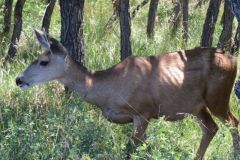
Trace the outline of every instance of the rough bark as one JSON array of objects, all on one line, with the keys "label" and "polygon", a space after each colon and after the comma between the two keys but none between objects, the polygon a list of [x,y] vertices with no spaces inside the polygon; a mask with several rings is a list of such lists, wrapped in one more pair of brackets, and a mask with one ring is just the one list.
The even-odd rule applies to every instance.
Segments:
[{"label": "rough bark", "polygon": [[188,16],[189,8],[188,10],[189,1],[187,0],[183,0],[182,5],[183,20],[182,24],[183,26],[183,36],[182,34],[183,40],[183,44],[184,42],[183,46],[186,46],[188,39]]},{"label": "rough bark", "polygon": [[26,0],[18,0],[16,3],[16,5],[14,11],[14,25],[11,41],[8,52],[8,56],[7,59],[13,59],[13,58],[16,54],[17,51],[16,46],[17,42],[19,39],[21,34],[22,28],[22,12],[25,1]]},{"label": "rough bark", "polygon": [[208,8],[206,17],[201,38],[201,42],[200,45],[206,47],[210,47],[212,44],[214,31],[215,29],[215,24],[217,20],[218,15],[221,2],[221,0],[211,0],[209,4],[209,8]]},{"label": "rough bark", "polygon": [[60,0],[61,23],[61,43],[65,46],[69,53],[74,59],[74,60],[80,64],[84,64],[84,60],[83,37],[83,16],[84,0]]},{"label": "rough bark", "polygon": [[123,60],[132,54],[131,47],[130,37],[131,35],[131,22],[129,10],[129,0],[119,0],[119,7],[120,23],[121,41],[121,60]]},{"label": "rough bark", "polygon": [[177,29],[179,26],[181,19],[180,21],[181,13],[181,4],[180,0],[173,0],[172,2],[174,7],[173,10],[173,16],[170,18],[169,22],[170,22],[172,27],[172,31],[173,35],[176,33]]},{"label": "rough bark", "polygon": [[41,28],[45,30],[46,34],[47,33],[49,32],[49,28],[51,20],[51,18],[54,8],[56,1],[57,0],[48,0],[48,3],[45,10],[44,16],[42,20],[42,26]]},{"label": "rough bark", "polygon": [[156,17],[156,13],[158,5],[159,0],[151,0],[149,8],[148,18],[147,27],[147,33],[148,37],[152,37],[154,34],[155,21]]},{"label": "rough bark", "polygon": [[228,50],[231,48],[231,44],[232,30],[234,16],[233,15],[229,5],[229,1],[227,0],[225,0],[224,8],[224,12],[222,18],[222,23],[223,27],[219,40],[217,47],[220,48],[224,48]]},{"label": "rough bark", "polygon": [[3,30],[4,34],[8,34],[10,30],[11,26],[11,22],[12,8],[13,0],[5,0],[4,13],[4,26]]}]

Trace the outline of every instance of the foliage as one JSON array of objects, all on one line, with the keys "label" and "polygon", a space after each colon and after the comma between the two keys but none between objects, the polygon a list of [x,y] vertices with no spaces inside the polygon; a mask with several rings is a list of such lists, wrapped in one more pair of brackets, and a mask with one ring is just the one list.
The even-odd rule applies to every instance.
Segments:
[{"label": "foliage", "polygon": [[[3,38],[0,45],[0,147],[0,159],[82,159],[86,160],[95,159],[124,159],[126,146],[128,140],[131,134],[131,124],[127,125],[118,125],[110,123],[102,117],[101,112],[90,105],[86,103],[76,95],[66,95],[63,91],[63,87],[56,82],[52,82],[46,85],[41,85],[25,91],[19,90],[15,84],[15,78],[37,55],[41,50],[36,42],[32,30],[34,27],[39,28],[44,8],[43,2],[40,1],[28,0],[25,5],[24,12],[24,22],[23,33],[18,44],[18,55],[12,64],[7,63],[3,65],[3,58],[6,54],[6,46],[8,41],[8,37]],[[171,160],[177,159],[182,160],[193,159],[199,144],[201,136],[201,132],[194,117],[189,117],[180,122],[167,122],[161,119],[151,121],[148,130],[148,136],[147,145],[140,146],[133,154],[133,159],[145,159],[146,152],[152,159]],[[91,0],[86,2],[84,16],[84,32],[86,57],[85,58],[87,67],[94,70],[100,70],[105,69],[119,62],[119,24],[115,23],[111,30],[105,31],[104,26],[111,15],[112,9],[111,3],[103,0]],[[172,37],[168,21],[172,13],[172,8],[171,1],[160,1],[158,9],[158,15],[155,35],[154,39],[147,39],[145,31],[146,26],[148,6],[145,6],[132,21],[132,44],[133,54],[138,56],[149,55],[154,55],[163,52],[181,50],[181,29]],[[211,144],[206,154],[206,158],[211,160],[220,159],[222,160],[231,159],[233,150],[231,136],[227,128],[216,119],[220,127],[220,129]],[[189,26],[189,43],[187,48],[192,48],[199,45],[207,5],[202,8],[194,9],[192,2],[190,5]],[[57,38],[60,36],[60,21],[59,8],[57,5],[53,14],[50,30],[50,34]],[[240,110],[236,99],[233,95],[231,99],[231,104],[235,114],[240,118]],[[221,29],[220,23],[218,22],[214,39],[214,45],[216,45]],[[131,2],[135,6],[140,1],[136,0]],[[2,14],[0,14],[0,24],[2,24]]]}]

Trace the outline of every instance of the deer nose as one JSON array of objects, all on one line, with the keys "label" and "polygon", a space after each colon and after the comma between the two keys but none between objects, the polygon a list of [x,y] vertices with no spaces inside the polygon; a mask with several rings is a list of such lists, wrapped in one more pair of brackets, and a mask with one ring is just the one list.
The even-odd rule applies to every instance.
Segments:
[{"label": "deer nose", "polygon": [[17,77],[16,80],[16,85],[18,86],[22,84],[23,82],[21,79],[21,77]]}]

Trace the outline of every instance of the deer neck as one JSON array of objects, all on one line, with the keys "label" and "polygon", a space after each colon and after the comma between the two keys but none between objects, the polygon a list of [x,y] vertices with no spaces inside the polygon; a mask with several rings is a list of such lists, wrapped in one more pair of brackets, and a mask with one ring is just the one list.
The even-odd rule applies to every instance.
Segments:
[{"label": "deer neck", "polygon": [[86,101],[99,106],[100,104],[100,99],[97,90],[99,84],[94,77],[94,74],[90,71],[88,71],[85,67],[81,65],[76,63],[71,57],[67,56],[66,55],[65,62],[65,67],[64,76],[58,80],[66,86],[72,91],[76,92]]}]

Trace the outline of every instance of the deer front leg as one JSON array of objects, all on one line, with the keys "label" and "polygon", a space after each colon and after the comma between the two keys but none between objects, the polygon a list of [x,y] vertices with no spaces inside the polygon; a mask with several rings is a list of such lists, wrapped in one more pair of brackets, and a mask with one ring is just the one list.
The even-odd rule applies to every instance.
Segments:
[{"label": "deer front leg", "polygon": [[143,116],[137,116],[133,118],[133,131],[132,135],[131,140],[129,140],[127,147],[127,159],[130,159],[131,158],[131,154],[136,147],[137,146],[141,144],[145,143],[146,137],[146,131],[148,124],[148,119]]},{"label": "deer front leg", "polygon": [[200,146],[198,150],[196,155],[195,160],[202,160],[205,153],[211,141],[215,135],[218,129],[218,127],[216,123],[214,121],[209,113],[206,109],[202,109],[197,116],[198,120],[199,120],[199,124],[201,127],[203,134],[201,141]]}]

